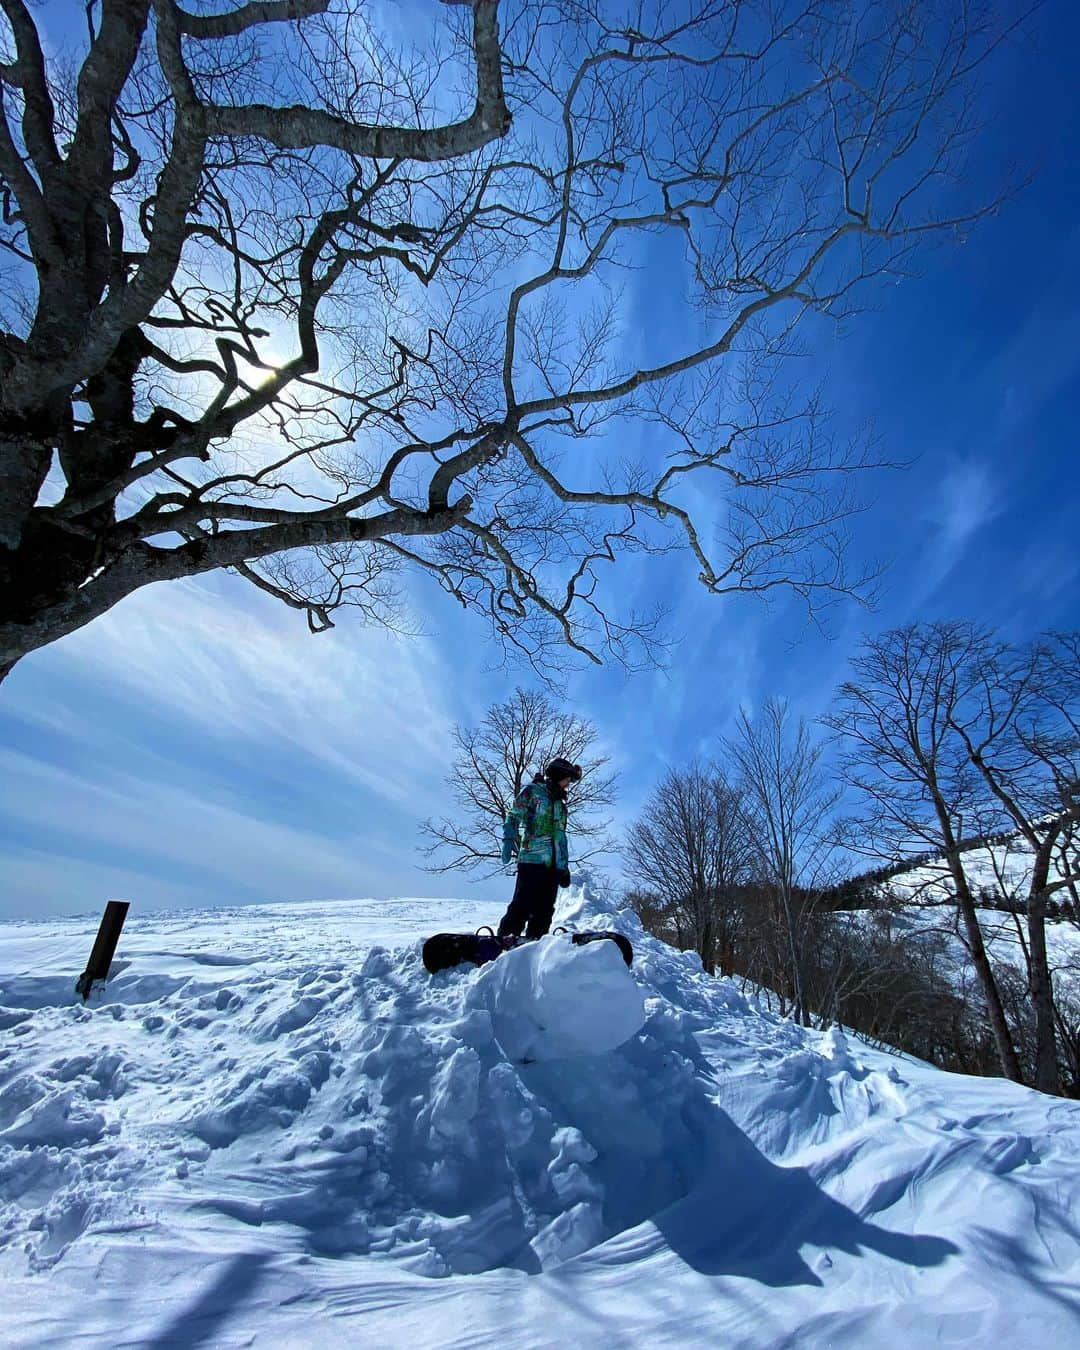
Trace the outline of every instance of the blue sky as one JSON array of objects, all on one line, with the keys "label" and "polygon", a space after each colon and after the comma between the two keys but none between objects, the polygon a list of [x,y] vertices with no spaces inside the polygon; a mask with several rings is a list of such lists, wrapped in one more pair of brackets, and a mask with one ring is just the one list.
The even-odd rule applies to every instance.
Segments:
[{"label": "blue sky", "polygon": [[[424,635],[407,639],[341,622],[334,632],[312,639],[301,620],[235,579],[220,576],[141,592],[94,625],[23,661],[0,689],[0,917],[33,917],[98,909],[107,897],[127,898],[139,908],[357,896],[509,894],[509,882],[430,876],[419,867],[417,822],[445,807],[451,724],[472,722],[530,673],[490,671],[484,627],[424,589],[414,596]],[[1075,170],[1080,111],[1074,65],[1080,42],[1078,7],[1060,0],[1045,7],[1027,38],[998,63],[990,90],[994,116],[971,166],[976,185],[1009,161],[1037,167],[1035,182],[965,240],[923,257],[921,276],[886,289],[879,312],[863,315],[842,337],[823,329],[816,347],[842,431],[872,418],[885,448],[912,467],[875,476],[872,508],[857,522],[855,557],[885,557],[891,564],[876,613],[845,607],[832,613],[828,636],[809,626],[796,604],[709,598],[687,560],[622,573],[620,582],[668,594],[676,646],[671,668],[628,678],[615,667],[573,675],[566,687],[566,705],[594,720],[621,776],[617,824],[628,823],[666,766],[713,753],[739,707],[779,694],[810,717],[823,711],[859,636],[914,619],[953,616],[980,619],[1017,638],[1046,627],[1080,626],[1079,479],[1075,419],[1080,401],[1080,182]]]}]

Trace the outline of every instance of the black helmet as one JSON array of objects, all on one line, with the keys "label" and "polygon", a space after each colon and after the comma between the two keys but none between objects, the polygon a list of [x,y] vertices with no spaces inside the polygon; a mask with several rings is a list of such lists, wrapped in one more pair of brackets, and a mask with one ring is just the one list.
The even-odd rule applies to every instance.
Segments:
[{"label": "black helmet", "polygon": [[576,782],[582,778],[582,771],[580,766],[573,763],[564,758],[559,757],[553,760],[547,767],[544,775],[547,780],[554,783],[558,783],[565,779],[569,779]]}]

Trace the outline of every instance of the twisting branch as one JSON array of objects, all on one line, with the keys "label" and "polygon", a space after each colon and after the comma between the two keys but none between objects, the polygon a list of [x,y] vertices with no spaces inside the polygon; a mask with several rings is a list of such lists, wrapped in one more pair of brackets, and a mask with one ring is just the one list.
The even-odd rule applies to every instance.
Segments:
[{"label": "twisting branch", "polygon": [[[180,0],[107,0],[70,77],[43,57],[34,14],[24,0],[0,0],[6,26],[0,80],[0,237],[20,286],[0,348],[0,670],[98,616],[142,584],[223,567],[301,611],[319,632],[347,605],[365,622],[398,623],[390,576],[399,566],[425,570],[460,604],[483,615],[502,653],[557,672],[561,658],[644,664],[660,654],[662,604],[642,614],[619,608],[606,576],[622,557],[684,550],[702,584],[717,594],[792,591],[816,614],[839,598],[869,599],[874,573],[850,575],[844,557],[858,474],[886,464],[871,444],[834,445],[818,391],[801,398],[788,374],[805,314],[848,315],[930,235],[978,218],[994,201],[938,209],[939,186],[956,173],[976,124],[978,71],[1002,37],[977,6],[877,0],[824,9],[812,0],[672,0],[647,19],[583,0],[556,26],[527,0],[430,0],[430,26],[410,51],[361,0],[243,0],[207,13]],[[673,331],[641,329],[641,283],[687,297]],[[707,494],[716,523],[704,528],[698,494]],[[657,240],[667,261],[651,274]]]}]

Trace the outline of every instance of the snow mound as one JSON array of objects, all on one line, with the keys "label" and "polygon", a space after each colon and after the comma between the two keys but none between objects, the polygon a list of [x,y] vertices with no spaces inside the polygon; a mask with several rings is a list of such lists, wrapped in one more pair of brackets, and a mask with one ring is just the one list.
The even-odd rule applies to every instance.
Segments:
[{"label": "snow mound", "polygon": [[646,1018],[643,993],[633,979],[615,943],[606,939],[575,947],[568,935],[557,935],[517,948],[481,971],[471,1002],[490,1011],[495,1037],[508,1059],[524,1063],[600,1054],[616,1049],[642,1028]]},{"label": "snow mound", "polygon": [[[587,882],[564,897],[557,920],[576,928],[624,932],[636,950],[632,970],[609,941],[575,947],[558,935],[512,951],[481,971],[467,965],[430,977],[419,959],[423,937],[447,925],[448,906],[318,904],[155,919],[125,935],[127,968],[83,1006],[62,1003],[57,986],[0,979],[11,1021],[0,1040],[0,1260],[9,1338],[16,1344],[308,1344],[328,1316],[353,1340],[362,1316],[366,1339],[422,1347],[505,1345],[508,1325],[526,1350],[562,1343],[834,1347],[1070,1343],[1080,1311],[1080,1258],[1074,1216],[1080,1209],[1080,1106],[991,1080],[961,1078],[868,1047],[838,1031],[809,1032],[756,1006],[730,981],[706,976],[697,957],[659,944]],[[56,970],[41,954],[66,942],[62,925],[41,926],[42,940],[18,932],[1,958],[10,970]],[[464,929],[494,917],[458,902],[452,918]]]},{"label": "snow mound", "polygon": [[[129,973],[99,990],[88,1009],[50,1007],[47,1016],[79,1024],[83,1039],[104,1041],[98,1052],[54,1059],[0,1089],[0,1163],[10,1164],[6,1241],[20,1240],[35,1260],[58,1248],[45,1212],[76,1173],[83,1184],[106,1173],[92,1145],[113,1137],[109,1167],[158,1159],[159,1194],[253,1229],[279,1225],[313,1254],[337,1256],[392,1252],[415,1274],[441,1276],[510,1267],[535,1273],[578,1255],[685,1194],[700,1171],[702,1090],[695,1073],[691,1030],[640,985],[612,941],[573,945],[567,935],[555,935],[515,949],[481,970],[466,965],[430,978],[419,960],[419,945],[368,948],[355,971],[339,959],[281,965],[276,979],[203,958],[229,971],[229,982],[208,984],[163,970],[138,978]],[[109,1185],[107,1207],[95,1211],[115,1229],[144,1222],[141,1210]],[[69,1160],[34,1186],[16,1184],[43,1150]],[[611,928],[614,923],[580,892],[570,908],[591,928]],[[143,1119],[109,1108],[122,1094],[152,1094],[154,1104]]]},{"label": "snow mound", "polygon": [[36,1146],[62,1146],[73,1143],[95,1143],[101,1138],[105,1128],[105,1121],[101,1113],[91,1108],[71,1090],[54,1092],[30,1106],[7,1128],[0,1132],[0,1141],[12,1144],[32,1144]]}]

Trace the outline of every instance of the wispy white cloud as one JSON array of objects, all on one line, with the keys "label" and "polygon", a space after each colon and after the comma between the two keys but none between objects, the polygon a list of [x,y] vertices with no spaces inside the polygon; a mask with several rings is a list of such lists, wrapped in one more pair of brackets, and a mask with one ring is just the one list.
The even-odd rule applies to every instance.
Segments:
[{"label": "wispy white cloud", "polygon": [[441,808],[454,686],[440,649],[425,638],[408,639],[342,622],[342,629],[313,639],[293,613],[243,595],[238,583],[223,579],[208,583],[181,583],[140,592],[93,625],[20,664],[5,685],[4,713],[19,732],[20,753],[5,753],[0,810],[23,845],[0,853],[8,884],[0,904],[13,915],[51,905],[49,897],[69,893],[73,858],[79,858],[92,888],[130,872],[142,895],[179,904],[189,874],[199,873],[203,902],[222,903],[237,895],[280,899],[386,893],[406,880],[413,889],[424,889],[415,869],[416,824]]},{"label": "wispy white cloud", "polygon": [[203,907],[208,903],[205,889],[196,883],[172,880],[151,869],[141,869],[119,861],[115,864],[104,863],[78,856],[61,855],[49,849],[7,849],[3,856],[5,898],[0,908],[0,918],[41,918],[77,914],[100,914],[104,901],[111,899],[134,900],[135,910]]},{"label": "wispy white cloud", "polygon": [[[667,630],[674,641],[666,669],[645,671],[629,678],[615,666],[588,671],[571,682],[569,693],[574,708],[597,723],[601,751],[610,757],[610,768],[619,774],[617,798],[612,813],[614,835],[620,839],[640,814],[650,793],[671,768],[681,768],[694,759],[708,760],[720,756],[720,735],[729,730],[741,704],[751,700],[760,686],[763,641],[767,625],[760,606],[710,595],[696,580],[685,558],[672,560],[656,573],[667,578],[669,615]],[[606,860],[612,874],[620,874],[619,858]],[[633,876],[621,878],[632,885]]]},{"label": "wispy white cloud", "polygon": [[[1014,435],[1026,420],[1035,415],[1075,377],[1080,369],[1080,308],[1073,303],[1066,311],[1060,309],[1063,279],[1059,278],[1053,290],[1043,295],[1031,311],[1024,323],[983,372],[981,383],[991,398],[996,393],[1000,401],[998,412],[998,433],[1002,440]],[[1072,235],[1072,252],[1074,256],[1080,247],[1080,229]]]},{"label": "wispy white cloud", "polygon": [[341,840],[320,832],[261,819],[254,800],[247,810],[206,799],[200,793],[126,774],[117,775],[107,787],[79,773],[41,763],[19,752],[0,751],[0,773],[7,784],[18,784],[18,792],[5,794],[4,813],[10,824],[31,837],[55,841],[52,848],[8,846],[4,864],[7,889],[21,892],[20,914],[92,907],[106,897],[126,898],[151,908],[212,898],[216,901],[344,896],[379,893],[394,870],[396,850],[378,848],[378,839]]},{"label": "wispy white cloud", "polygon": [[918,565],[914,572],[915,582],[910,601],[911,617],[917,618],[921,609],[958,565],[979,533],[1006,511],[1007,502],[995,479],[989,461],[972,458],[954,459],[937,485],[936,494],[924,511],[922,522],[926,530],[926,542]]},{"label": "wispy white cloud", "polygon": [[[295,752],[306,760],[305,770],[333,773],[398,808],[417,802],[418,769],[444,761],[450,713],[442,694],[449,682],[439,651],[424,638],[400,638],[381,630],[362,630],[344,620],[342,628],[313,639],[297,616],[270,602],[245,603],[235,584],[182,582],[139,592],[96,623],[64,640],[32,661],[47,661],[52,670],[123,698],[132,726],[151,709],[164,714],[196,736],[209,735],[258,751],[260,746]],[[29,662],[11,677],[15,711],[60,730],[77,731],[79,715],[38,698]]]},{"label": "wispy white cloud", "polygon": [[961,460],[952,465],[942,483],[939,501],[927,512],[927,518],[939,527],[941,542],[945,550],[961,553],[976,532],[1003,512],[1004,506],[993,482],[989,464],[975,460]]},{"label": "wispy white cloud", "polygon": [[[1026,593],[1024,601],[1034,598],[1040,605],[1052,607],[1075,596],[1080,572],[1080,562],[1075,543],[1057,534],[1046,537],[1040,535],[1037,528],[1018,561],[1016,571],[1018,584]],[[1048,613],[1042,622],[1047,625],[1058,620]],[[1030,606],[1024,602],[1023,607],[1024,616],[1030,621]]]}]

